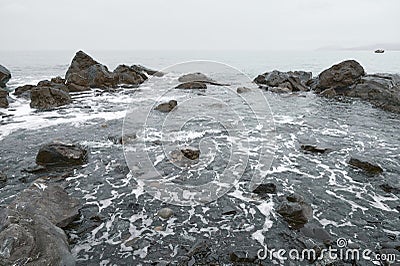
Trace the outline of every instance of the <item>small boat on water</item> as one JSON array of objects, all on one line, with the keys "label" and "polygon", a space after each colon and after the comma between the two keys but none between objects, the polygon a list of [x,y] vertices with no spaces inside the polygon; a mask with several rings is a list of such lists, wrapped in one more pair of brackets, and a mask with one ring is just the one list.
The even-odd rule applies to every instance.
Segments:
[{"label": "small boat on water", "polygon": [[380,49],[376,50],[375,49],[375,53],[384,53],[384,50]]}]

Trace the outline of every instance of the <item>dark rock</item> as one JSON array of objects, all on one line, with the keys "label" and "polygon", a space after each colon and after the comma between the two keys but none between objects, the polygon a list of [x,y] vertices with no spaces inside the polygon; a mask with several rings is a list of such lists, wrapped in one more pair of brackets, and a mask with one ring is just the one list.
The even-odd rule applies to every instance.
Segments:
[{"label": "dark rock", "polygon": [[171,159],[171,161],[180,165],[183,166],[191,165],[197,163],[200,155],[200,151],[197,149],[189,147],[186,147],[186,148],[175,150],[170,153]]},{"label": "dark rock", "polygon": [[132,68],[136,71],[140,73],[146,73],[148,75],[159,77],[165,76],[164,75],[164,73],[154,70],[148,68],[141,65],[134,65],[130,67]]},{"label": "dark rock", "polygon": [[34,85],[22,85],[24,86],[17,87],[14,91],[14,95],[21,97],[28,98],[30,98],[30,93],[32,89],[36,88],[36,86]]},{"label": "dark rock", "polygon": [[369,102],[375,106],[391,112],[400,113],[400,75],[369,75],[362,78],[358,84],[353,88],[345,93],[345,96],[360,98]]},{"label": "dark rock", "polygon": [[118,84],[137,85],[141,84],[142,83],[149,78],[142,72],[144,70],[140,69],[137,69],[139,68],[134,66],[130,67],[125,65],[119,65],[113,72],[118,83]]},{"label": "dark rock", "polygon": [[269,195],[267,194],[272,194],[276,193],[277,189],[275,184],[273,183],[267,183],[265,184],[261,184],[256,188],[253,191],[253,193],[255,193],[262,197],[265,197]]},{"label": "dark rock", "polygon": [[155,109],[156,110],[157,110],[161,112],[169,112],[173,110],[177,105],[177,101],[175,100],[171,100],[168,102],[159,104]]},{"label": "dark rock", "polygon": [[363,68],[357,61],[353,60],[346,60],[327,69],[320,73],[317,86],[316,87],[317,90],[322,91],[328,89],[347,88],[357,83],[365,73]]},{"label": "dark rock", "polygon": [[327,98],[333,98],[337,96],[338,96],[338,94],[335,89],[331,88],[332,89],[327,89],[323,91],[318,95],[323,96]]},{"label": "dark rock", "polygon": [[8,108],[9,104],[7,97],[8,97],[8,92],[3,89],[0,88],[0,108]]},{"label": "dark rock", "polygon": [[197,160],[199,158],[200,154],[200,150],[192,148],[183,148],[185,149],[181,149],[181,151],[184,157],[185,157],[191,160]]},{"label": "dark rock", "polygon": [[39,215],[47,218],[52,223],[61,228],[68,226],[79,214],[80,204],[78,200],[70,197],[62,187],[55,185],[47,185],[38,181],[17,195],[17,197],[8,207],[8,208],[22,214],[29,216]]},{"label": "dark rock", "polygon": [[311,207],[308,203],[304,202],[302,196],[291,195],[285,198],[287,199],[281,203],[278,208],[277,211],[288,223],[291,228],[298,229],[303,227],[313,216],[313,212]]},{"label": "dark rock", "polygon": [[321,227],[313,225],[306,224],[303,228],[300,229],[300,232],[304,234],[307,237],[317,240],[321,241],[324,243],[329,243],[332,239],[331,235],[324,229]]},{"label": "dark rock", "polygon": [[1,171],[0,172],[0,182],[6,182],[7,180],[8,179],[6,174]]},{"label": "dark rock", "polygon": [[160,218],[167,219],[169,219],[174,213],[172,209],[168,208],[163,208],[159,210],[157,214]]},{"label": "dark rock", "polygon": [[186,74],[178,78],[178,81],[184,83],[194,83],[192,82],[211,84],[209,85],[224,86],[228,86],[228,84],[223,84],[216,81],[208,77],[204,74],[198,72],[196,73],[192,73]]},{"label": "dark rock", "polygon": [[322,153],[320,154],[326,153],[332,150],[329,149],[327,148],[321,148],[316,146],[310,145],[301,145],[301,150],[302,150],[307,153]]},{"label": "dark rock", "polygon": [[250,92],[252,90],[250,88],[244,87],[240,87],[238,88],[237,89],[237,93],[241,94],[242,93]]},{"label": "dark rock", "polygon": [[180,84],[174,88],[179,89],[190,89],[203,90],[207,89],[207,85],[205,83],[201,82],[188,82]]},{"label": "dark rock", "polygon": [[400,188],[398,187],[394,187],[389,184],[383,184],[379,186],[381,189],[387,193],[400,194]]},{"label": "dark rock", "polygon": [[36,163],[43,166],[48,167],[56,167],[60,166],[61,167],[68,166],[81,165],[86,163],[88,158],[88,152],[86,148],[79,145],[62,143],[55,142],[48,144],[41,146],[41,147],[36,157]]},{"label": "dark rock", "polygon": [[308,91],[309,87],[306,85],[312,77],[312,72],[297,71],[283,72],[277,70],[273,70],[275,71],[265,73],[256,77],[253,81],[257,84],[262,88],[266,87],[270,90],[269,88],[282,88],[278,90],[276,89],[270,91],[276,92],[280,92],[280,93],[284,92],[302,91]]},{"label": "dark rock", "polygon": [[65,78],[67,85],[72,84],[77,85],[81,87],[100,88],[111,88],[116,87],[118,83],[118,79],[116,79],[114,74],[109,71],[107,67],[99,63],[82,51],[78,51],[72,61],[66,73]]},{"label": "dark rock", "polygon": [[268,89],[267,87],[268,91],[276,93],[288,93],[292,92],[291,89],[284,87],[286,88],[280,87],[268,87]]},{"label": "dark rock", "polygon": [[90,90],[90,87],[81,86],[76,84],[71,83],[67,85],[68,91],[71,92],[81,92]]},{"label": "dark rock", "polygon": [[57,107],[61,106],[66,105],[72,102],[71,96],[63,90],[50,87],[37,87],[31,91],[31,102],[30,104],[31,108],[42,110],[48,110]]},{"label": "dark rock", "polygon": [[0,65],[0,88],[4,88],[6,87],[6,83],[11,79],[11,75],[10,71],[6,68],[4,66]]},{"label": "dark rock", "polygon": [[380,166],[370,163],[371,162],[362,161],[358,159],[354,158],[350,158],[350,159],[348,162],[348,164],[356,168],[358,168],[364,171],[369,174],[374,174],[372,175],[380,174],[384,171],[383,170]]},{"label": "dark rock", "polygon": [[137,135],[135,133],[131,134],[125,133],[124,135],[120,137],[116,136],[109,136],[108,139],[109,140],[115,144],[127,144],[131,143],[135,140],[137,139]]}]

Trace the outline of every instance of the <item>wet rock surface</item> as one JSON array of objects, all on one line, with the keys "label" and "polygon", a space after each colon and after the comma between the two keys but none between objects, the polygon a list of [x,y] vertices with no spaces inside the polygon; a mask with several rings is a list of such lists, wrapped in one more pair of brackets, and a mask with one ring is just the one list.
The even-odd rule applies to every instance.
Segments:
[{"label": "wet rock surface", "polygon": [[155,110],[157,110],[161,112],[169,112],[173,110],[177,105],[177,101],[175,100],[171,100],[168,102],[159,104],[159,105],[155,107]]},{"label": "wet rock surface", "polygon": [[293,229],[298,229],[304,226],[313,216],[313,212],[310,204],[306,203],[303,197],[296,194],[292,194],[287,196],[285,200],[278,206],[277,212],[286,220],[290,227],[295,228]]},{"label": "wet rock surface", "polygon": [[86,148],[76,144],[63,143],[59,142],[53,142],[55,143],[46,144],[40,147],[40,149],[36,157],[36,164],[47,167],[63,167],[70,166],[81,165],[86,163],[88,159],[88,152]]},{"label": "wet rock surface", "polygon": [[357,158],[350,158],[348,162],[349,166],[350,164],[351,166],[362,170],[368,174],[377,175],[377,174],[381,174],[383,171],[383,169],[378,165],[371,163],[370,162],[361,160]]},{"label": "wet rock surface", "polygon": [[278,92],[276,88],[280,88],[280,92],[306,91],[310,90],[307,85],[310,80],[311,80],[312,76],[312,72],[298,71],[282,72],[277,70],[273,70],[275,71],[265,73],[256,77],[253,81],[257,84],[262,88],[270,89],[271,87],[276,92]]},{"label": "wet rock surface", "polygon": [[8,97],[8,92],[0,88],[0,108],[6,108],[10,105],[9,104],[7,97]]},{"label": "wet rock surface", "polygon": [[64,189],[58,186],[45,184],[40,181],[36,181],[31,186],[20,193],[7,208],[0,208],[0,245],[2,249],[0,256],[2,264],[9,265],[21,264],[22,265],[75,265],[75,259],[71,253],[66,235],[62,229],[57,226],[66,226],[78,215],[79,205],[78,201],[68,196]]},{"label": "wet rock surface", "polygon": [[1,65],[0,66],[0,88],[5,88],[7,83],[11,78],[11,74],[9,70],[5,67]]},{"label": "wet rock surface", "polygon": [[179,89],[197,90],[203,90],[207,89],[207,85],[205,83],[201,82],[187,82],[180,84],[174,88]]},{"label": "wet rock surface", "polygon": [[71,96],[66,91],[58,89],[51,87],[37,87],[32,90],[30,94],[31,100],[30,107],[40,110],[49,110],[58,107],[70,104],[72,101]]}]

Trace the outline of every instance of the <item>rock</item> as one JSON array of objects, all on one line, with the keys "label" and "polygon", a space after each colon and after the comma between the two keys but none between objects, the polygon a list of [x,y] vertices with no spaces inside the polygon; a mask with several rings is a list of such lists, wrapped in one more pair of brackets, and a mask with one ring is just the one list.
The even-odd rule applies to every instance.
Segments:
[{"label": "rock", "polygon": [[168,219],[174,214],[172,209],[168,208],[163,208],[159,210],[157,214],[160,218],[164,219]]},{"label": "rock", "polygon": [[208,77],[204,74],[197,72],[196,73],[192,73],[186,74],[178,78],[178,81],[184,83],[194,83],[192,82],[211,84],[209,85],[224,86],[228,86],[228,84],[225,84],[219,83]]},{"label": "rock", "polygon": [[302,196],[291,195],[285,198],[287,199],[281,203],[278,208],[277,211],[288,223],[291,228],[298,229],[303,227],[313,216],[313,212],[311,207],[308,203],[304,202]]},{"label": "rock", "polygon": [[270,90],[270,88],[282,88],[278,90],[272,90],[270,91],[276,92],[280,92],[280,93],[288,91],[308,91],[309,87],[306,85],[312,77],[312,72],[298,71],[282,72],[277,70],[273,70],[275,71],[265,73],[256,77],[253,81],[257,84],[262,88],[266,87]]},{"label": "rock", "polygon": [[90,90],[90,88],[88,87],[82,86],[75,84],[71,83],[67,85],[68,91],[71,92],[81,92]]},{"label": "rock", "polygon": [[259,195],[261,197],[267,197],[269,193],[270,194],[275,194],[277,189],[275,184],[273,183],[267,183],[265,184],[261,184],[256,188],[253,191],[253,193],[255,193]]},{"label": "rock", "polygon": [[242,93],[250,92],[252,90],[250,88],[244,87],[240,87],[238,88],[237,89],[237,93],[241,94]]},{"label": "rock", "polygon": [[56,265],[71,266],[75,265],[75,260],[70,251],[67,238],[63,230],[54,225],[45,217],[38,215],[25,217],[17,212],[7,210],[7,219],[5,228],[0,231],[0,245],[2,249],[0,256],[1,265]]},{"label": "rock", "polygon": [[276,87],[268,87],[268,91],[276,93],[290,93],[291,91],[292,90],[288,88]]},{"label": "rock", "polygon": [[66,85],[73,84],[77,85],[81,87],[100,88],[111,88],[116,87],[118,83],[118,79],[116,79],[114,74],[109,71],[107,67],[99,63],[82,51],[78,51],[72,61],[65,75]]},{"label": "rock", "polygon": [[188,82],[180,84],[174,88],[179,89],[190,89],[203,90],[207,89],[207,85],[205,83],[199,82]]},{"label": "rock", "polygon": [[0,182],[6,182],[7,180],[8,179],[6,174],[1,171],[0,172]]},{"label": "rock", "polygon": [[387,111],[393,112],[400,113],[400,75],[368,75],[362,78],[356,86],[343,94],[346,96],[359,98],[369,102],[375,106],[383,109]]},{"label": "rock", "polygon": [[354,158],[350,158],[350,159],[348,162],[348,164],[354,167],[362,170],[369,174],[375,175],[380,174],[384,171],[383,170],[380,166],[370,163],[371,162],[362,161],[358,159]]},{"label": "rock", "polygon": [[136,71],[142,73],[146,73],[148,75],[157,76],[155,77],[160,77],[164,76],[164,73],[154,70],[150,69],[140,65],[134,65],[130,67],[132,68]]},{"label": "rock", "polygon": [[130,67],[125,65],[119,65],[114,71],[115,78],[117,79],[118,84],[137,85],[141,84],[142,83],[149,78],[142,72],[143,70],[139,68],[134,66]]},{"label": "rock", "polygon": [[14,91],[14,95],[15,95],[19,97],[30,98],[30,93],[32,89],[36,88],[36,86],[34,85],[22,85],[24,86],[17,87]]},{"label": "rock", "polygon": [[346,60],[327,69],[320,73],[317,86],[316,87],[317,90],[322,91],[328,89],[332,89],[347,88],[357,83],[365,73],[364,69],[357,61],[353,60]]},{"label": "rock", "polygon": [[8,207],[10,209],[27,216],[39,215],[47,218],[52,223],[61,228],[64,228],[70,224],[73,220],[79,216],[80,202],[76,199],[70,197],[62,187],[55,185],[47,185],[37,180],[33,185],[21,192]]},{"label": "rock", "polygon": [[195,160],[199,159],[200,154],[200,150],[188,147],[188,148],[181,149],[181,154],[182,152],[183,156],[191,160]]},{"label": "rock", "polygon": [[63,90],[50,87],[37,87],[31,91],[31,102],[30,104],[31,108],[42,110],[47,110],[52,109],[56,107],[63,106],[71,103],[72,101],[71,97],[68,93]]},{"label": "rock", "polygon": [[0,88],[0,108],[8,108],[9,104],[7,97],[8,97],[8,92],[3,89]]},{"label": "rock", "polygon": [[316,146],[310,145],[301,145],[301,150],[302,150],[307,153],[322,153],[320,154],[326,153],[330,151],[331,151],[331,149],[325,148],[320,148]]},{"label": "rock", "polygon": [[332,88],[328,89],[327,89],[323,91],[318,95],[323,96],[327,98],[333,98],[337,96],[338,95],[335,89]]},{"label": "rock", "polygon": [[88,156],[88,152],[86,148],[79,145],[73,144],[69,144],[57,142],[52,143],[41,146],[39,151],[36,157],[36,163],[43,166],[48,167],[53,167],[61,166],[59,167],[69,166],[82,165],[87,163]]},{"label": "rock", "polygon": [[6,68],[4,66],[0,65],[0,88],[4,88],[6,87],[6,83],[11,79],[11,75],[10,71]]},{"label": "rock", "polygon": [[332,240],[332,236],[323,228],[318,226],[305,224],[303,228],[300,229],[300,232],[304,234],[307,237],[309,237],[313,239],[321,241],[324,243],[328,243]]},{"label": "rock", "polygon": [[156,110],[157,110],[161,112],[169,112],[173,110],[177,105],[177,101],[175,100],[171,100],[168,102],[159,104],[155,109]]},{"label": "rock", "polygon": [[395,187],[389,184],[383,184],[379,186],[381,189],[387,193],[400,194],[400,189],[399,187]]}]

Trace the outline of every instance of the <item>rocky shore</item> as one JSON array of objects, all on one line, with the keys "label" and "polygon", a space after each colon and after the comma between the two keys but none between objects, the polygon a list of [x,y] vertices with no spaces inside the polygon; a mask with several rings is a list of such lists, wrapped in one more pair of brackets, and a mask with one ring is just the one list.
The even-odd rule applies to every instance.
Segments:
[{"label": "rocky shore", "polygon": [[[372,252],[379,254],[400,252],[399,237],[396,233],[400,208],[386,218],[383,209],[370,214],[367,209],[349,200],[351,206],[344,208],[334,202],[340,198],[330,186],[351,179],[342,190],[355,191],[360,194],[366,186],[370,186],[368,201],[378,200],[378,207],[390,209],[397,203],[400,187],[385,180],[385,174],[397,174],[399,170],[393,161],[383,163],[375,158],[344,154],[345,147],[336,140],[324,145],[314,142],[305,133],[297,146],[289,141],[303,129],[296,124],[277,124],[288,143],[282,143],[278,155],[285,161],[297,160],[293,172],[274,166],[271,178],[252,191],[226,196],[206,206],[186,209],[168,205],[141,195],[125,163],[121,144],[134,143],[137,135],[115,135],[121,129],[121,121],[103,122],[99,123],[85,124],[79,130],[68,124],[60,129],[56,127],[30,132],[15,132],[15,138],[5,139],[3,148],[8,153],[20,141],[28,141],[28,151],[18,150],[15,156],[5,155],[0,158],[0,187],[16,189],[19,193],[9,197],[7,204],[0,207],[0,265],[84,265],[93,260],[93,264],[112,263],[110,258],[119,256],[120,263],[127,263],[124,256],[132,263],[160,265],[270,265],[257,257],[261,238],[278,247],[291,248],[311,248],[317,251],[325,247],[337,247],[336,239],[344,234],[348,237],[357,236],[358,243],[353,243],[356,248],[370,247],[376,237],[380,244]],[[400,76],[393,74],[366,74],[362,66],[354,60],[347,60],[324,70],[315,78],[311,72],[301,71],[283,72],[276,70],[259,75],[253,81],[259,88],[280,95],[308,92],[335,102],[356,98],[389,112],[400,113]],[[30,100],[30,107],[41,112],[66,108],[77,100],[73,96],[95,89],[112,94],[124,89],[137,88],[152,76],[161,77],[166,74],[138,65],[120,65],[112,71],[80,50],[72,60],[65,76],[41,81],[36,85],[19,86],[11,93],[15,96]],[[177,80],[176,91],[194,93],[204,92],[211,87],[230,86],[200,73],[183,73]],[[327,184],[320,193],[332,195],[331,201],[319,198],[308,189],[315,181],[307,181],[306,177],[317,176],[316,169],[321,167],[322,162],[327,162],[330,175],[324,174]],[[176,164],[185,166],[196,164],[202,155],[198,148],[184,147],[173,151],[171,157]],[[163,115],[179,111],[179,100],[171,99],[155,106],[154,110]],[[362,265],[354,261],[334,260],[324,257],[321,263],[308,259],[300,265]],[[12,74],[0,65],[0,86],[5,87]],[[9,108],[9,92],[0,89],[0,108]],[[340,229],[349,224],[343,220],[351,214],[350,226],[363,228],[359,230]],[[320,218],[323,209],[327,209],[333,221]],[[391,199],[389,208],[377,193],[387,193],[385,197]],[[252,88],[238,87],[237,93],[251,93]],[[287,172],[294,181],[292,186],[287,185]],[[84,247],[76,248],[78,241],[86,241]],[[302,167],[308,163],[314,166],[307,171]],[[340,216],[343,221],[334,221],[334,215]],[[106,242],[108,246],[97,244],[99,240]],[[94,251],[102,254],[81,255]],[[274,225],[268,223],[267,219],[274,219]],[[355,141],[346,139],[346,146]],[[315,107],[315,116],[321,115]],[[336,223],[336,229],[327,228]],[[199,231],[195,238],[190,234]],[[278,101],[291,100],[281,97]]]}]

